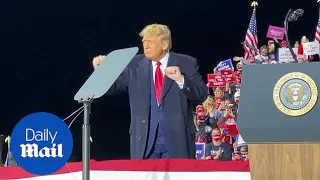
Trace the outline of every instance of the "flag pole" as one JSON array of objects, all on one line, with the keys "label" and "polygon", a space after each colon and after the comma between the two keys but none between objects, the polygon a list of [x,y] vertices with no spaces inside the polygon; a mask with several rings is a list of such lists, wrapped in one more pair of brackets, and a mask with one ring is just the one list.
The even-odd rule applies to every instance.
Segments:
[{"label": "flag pole", "polygon": [[[257,6],[258,6],[258,2],[254,1],[251,2],[251,8],[252,6],[255,11]],[[317,0],[319,1],[320,1],[320,0]]]},{"label": "flag pole", "polygon": [[[256,1],[252,1],[250,5],[253,9],[249,24],[243,44],[244,51],[244,58],[247,59],[248,59],[250,55],[256,55],[256,51],[249,47],[252,46],[256,49],[258,49],[258,42],[257,31],[256,14],[256,9],[258,5],[258,2]],[[252,41],[250,41],[246,39],[250,39],[250,38],[254,40]]]},{"label": "flag pole", "polygon": [[17,164],[13,157],[11,150],[11,144],[10,146],[11,141],[11,137],[9,136],[7,136],[5,140],[5,141],[8,145],[8,150],[5,163],[4,165],[5,167],[12,166],[16,166]]}]

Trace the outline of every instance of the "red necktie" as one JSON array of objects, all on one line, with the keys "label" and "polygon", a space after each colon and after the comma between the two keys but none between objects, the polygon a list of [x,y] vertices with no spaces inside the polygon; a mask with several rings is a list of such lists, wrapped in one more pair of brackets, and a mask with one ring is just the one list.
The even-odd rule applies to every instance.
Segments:
[{"label": "red necktie", "polygon": [[160,67],[161,66],[161,62],[158,61],[157,63],[157,67],[155,73],[155,89],[156,97],[159,104],[161,100],[161,96],[163,84],[163,74]]}]

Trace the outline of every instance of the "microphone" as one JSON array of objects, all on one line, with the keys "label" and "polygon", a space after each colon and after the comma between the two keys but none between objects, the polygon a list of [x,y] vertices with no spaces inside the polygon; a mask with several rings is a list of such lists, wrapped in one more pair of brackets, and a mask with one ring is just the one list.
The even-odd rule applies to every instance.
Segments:
[{"label": "microphone", "polygon": [[304,10],[302,9],[297,9],[291,13],[288,18],[288,22],[293,22],[298,20],[298,18],[303,16],[304,12]]},{"label": "microphone", "polygon": [[256,52],[260,51],[259,50],[249,44],[245,42],[241,42],[241,44],[246,46],[250,49]]}]

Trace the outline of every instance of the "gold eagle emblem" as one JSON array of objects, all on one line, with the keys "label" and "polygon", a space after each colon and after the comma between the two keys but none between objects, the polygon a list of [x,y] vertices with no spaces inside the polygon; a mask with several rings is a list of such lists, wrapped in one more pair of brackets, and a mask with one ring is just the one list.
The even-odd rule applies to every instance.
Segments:
[{"label": "gold eagle emblem", "polygon": [[309,112],[315,105],[317,101],[318,97],[318,91],[317,86],[315,82],[311,77],[304,73],[298,72],[293,72],[283,75],[277,82],[274,87],[273,94],[273,98],[276,108],[281,112],[287,115],[292,116],[300,116],[305,114]]},{"label": "gold eagle emblem", "polygon": [[287,103],[297,102],[301,102],[303,100],[304,90],[304,86],[303,86],[299,84],[293,84],[286,88],[287,90],[287,95],[289,96],[286,96]]}]

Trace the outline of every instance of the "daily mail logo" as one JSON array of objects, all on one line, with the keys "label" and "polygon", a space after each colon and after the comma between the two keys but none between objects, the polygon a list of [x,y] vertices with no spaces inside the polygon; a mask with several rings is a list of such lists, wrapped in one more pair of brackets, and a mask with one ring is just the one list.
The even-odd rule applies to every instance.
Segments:
[{"label": "daily mail logo", "polygon": [[20,145],[21,149],[21,156],[25,158],[26,157],[36,157],[34,158],[41,157],[39,158],[48,157],[58,157],[62,158],[63,156],[63,145],[62,143],[58,144],[54,143],[58,133],[58,130],[53,133],[48,129],[44,129],[42,133],[42,131],[37,131],[33,129],[27,127],[26,132],[26,141],[29,142],[34,142],[32,141],[41,142],[51,142],[52,146],[51,147],[47,147],[39,148],[38,144],[35,143],[31,144],[22,144]]},{"label": "daily mail logo", "polygon": [[13,130],[11,140],[11,149],[13,157],[19,166],[30,173],[40,175],[46,175],[51,174],[57,171],[65,165],[69,159],[71,155],[73,148],[73,140],[72,135],[68,127],[63,120],[52,114],[39,112],[41,113],[34,113],[27,116],[20,120]]}]

